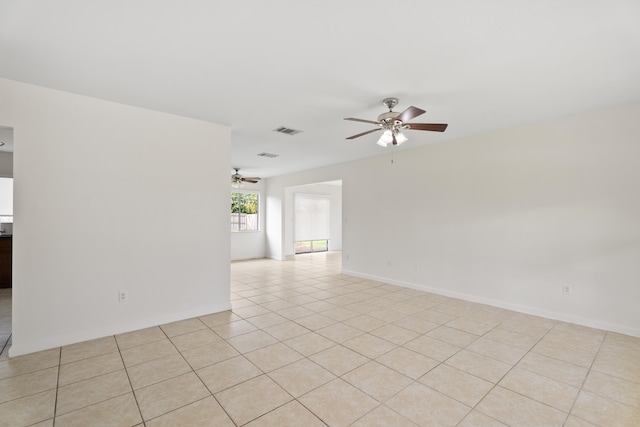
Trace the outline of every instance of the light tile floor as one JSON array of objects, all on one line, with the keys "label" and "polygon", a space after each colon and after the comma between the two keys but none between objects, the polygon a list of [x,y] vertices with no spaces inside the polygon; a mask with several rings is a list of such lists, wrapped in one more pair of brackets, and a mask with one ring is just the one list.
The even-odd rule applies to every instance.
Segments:
[{"label": "light tile floor", "polygon": [[4,348],[10,337],[10,290],[0,292],[0,426],[108,426],[439,426],[477,427],[486,426],[640,426],[640,339],[481,305],[340,274],[340,253],[303,255],[287,262],[260,260],[232,263],[232,310],[9,359]]}]

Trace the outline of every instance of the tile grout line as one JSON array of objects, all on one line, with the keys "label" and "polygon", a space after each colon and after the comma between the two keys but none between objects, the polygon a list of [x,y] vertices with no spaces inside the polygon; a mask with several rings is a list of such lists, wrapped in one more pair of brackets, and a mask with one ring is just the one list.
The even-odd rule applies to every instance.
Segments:
[{"label": "tile grout line", "polygon": [[122,350],[118,341],[114,334],[114,341],[116,342],[116,346],[118,350],[119,355],[123,365],[124,370],[128,380],[135,403],[143,425],[147,425],[142,414],[138,399],[136,394],[126,365],[124,359],[122,355]]},{"label": "tile grout line", "polygon": [[[546,378],[577,389],[578,392],[570,408],[566,413],[566,416],[563,425],[567,422],[575,405],[576,401],[582,390],[592,366],[604,343],[604,339],[609,332],[605,330],[605,334],[589,367],[580,387],[574,387],[561,381],[556,380],[547,376],[522,368],[520,368]],[[500,381],[525,357],[530,353],[541,355],[561,362],[580,367],[580,366],[570,362],[550,356],[538,353],[532,351],[534,347],[548,335],[553,329],[557,325],[562,322],[556,321],[553,327],[549,329],[513,367],[502,377]],[[532,398],[521,393],[510,389],[506,389],[527,398],[533,400],[548,407],[564,412],[566,412],[548,404]],[[495,386],[499,386],[497,382]]]},{"label": "tile grout line", "polygon": [[[303,358],[286,364],[270,371],[271,372],[262,372],[266,376],[288,394],[291,396],[292,400],[259,416],[245,424],[251,422],[292,402],[296,402],[312,414],[326,426],[328,426],[328,424],[302,402],[298,399],[308,394],[341,377],[334,374],[333,372],[327,371],[335,377],[328,382],[317,386],[297,397],[293,396],[289,391],[285,389],[274,379],[269,374],[269,373],[298,362],[301,360],[306,360],[316,365],[325,370],[325,368],[315,362],[307,356],[298,352],[298,351],[291,347],[281,340],[275,337],[274,337],[263,329],[258,327],[261,330],[268,334],[291,350],[303,356]],[[300,336],[309,333],[317,333],[316,331],[312,330],[307,327],[296,322],[295,321],[302,318],[292,319],[287,318],[287,321],[291,322],[304,328],[309,331],[297,336]],[[325,337],[329,340],[334,342],[335,345],[328,348],[333,348],[341,344],[329,338]],[[325,349],[312,354],[316,354],[327,349]],[[297,307],[301,305],[293,305]],[[314,313],[319,315],[319,312]],[[309,316],[305,316],[301,318],[308,317]]]},{"label": "tile grout line", "polygon": [[[461,351],[464,350],[495,360],[497,359],[474,352],[471,350],[467,349],[467,347],[474,343],[499,326],[503,324],[502,320],[500,323],[487,331],[483,334],[479,336],[464,347],[463,347],[458,351],[444,360],[438,365],[429,371],[430,372],[437,368],[438,366],[445,365],[445,362],[453,357]],[[493,385],[478,401],[475,405],[471,406],[469,411],[465,415],[456,425],[457,426],[461,423],[474,411],[477,406],[498,384],[518,362],[512,366],[512,367],[502,378],[495,383]],[[483,378],[477,376],[473,374],[460,369],[454,366],[446,365],[447,366],[458,370],[474,377],[491,383],[491,382]],[[462,402],[455,398],[442,393],[443,394],[464,405],[468,407],[470,406],[463,402]],[[433,388],[428,385],[422,384],[433,390],[439,392],[439,391]],[[459,316],[446,323],[448,323],[459,318],[461,318],[464,316]],[[495,418],[483,413],[483,415],[495,420]],[[453,327],[452,328],[460,331],[470,333]],[[440,326],[446,325],[445,323]],[[435,337],[431,338],[439,339]],[[520,360],[524,357],[523,355]],[[497,420],[495,421],[501,422]]]},{"label": "tile grout line", "polygon": [[[610,333],[606,330],[604,334],[596,352],[584,378],[576,396],[573,401],[567,416],[563,425],[566,424],[575,406],[587,380],[594,364],[603,346],[607,336]],[[575,417],[580,419],[580,417]],[[584,420],[590,422],[592,421]]]},{"label": "tile grout line", "polygon": [[[170,380],[189,373],[193,373],[209,393],[209,395],[202,398],[173,409],[165,413],[159,415],[149,420],[145,420],[142,415],[141,411],[133,385],[128,375],[128,371],[126,365],[125,366],[134,397],[144,425],[146,425],[146,422],[153,420],[171,413],[183,408],[211,397],[218,403],[227,416],[231,419],[225,408],[219,403],[213,394],[202,380],[195,370],[191,365],[184,357],[181,351],[177,348],[175,344],[162,327],[162,325],[155,326],[160,329],[164,335],[166,339],[170,342],[173,347],[180,356],[185,363],[189,366],[190,372],[185,373],[177,375],[173,377],[164,379],[161,381],[139,388],[141,389]],[[215,333],[210,327],[197,317],[192,319],[196,319],[201,322],[204,326],[204,328],[175,335],[174,337],[184,335],[201,330],[208,329]],[[139,364],[134,365],[132,366],[137,366],[149,362],[144,362]],[[151,361],[159,360],[165,357],[154,359]],[[129,348],[134,348],[138,346],[134,346]],[[166,357],[170,357],[173,355],[165,356]],[[206,346],[206,344],[202,346],[201,347]],[[124,359],[123,362],[124,365]]]},{"label": "tile grout line", "polygon": [[[495,389],[499,386],[499,384],[522,360],[551,330],[551,328],[541,337],[536,342],[524,355],[505,372],[493,385],[483,396],[471,409],[467,415],[459,422],[462,422],[474,409],[486,416],[490,418],[495,419],[494,417],[481,411],[477,408],[480,403]],[[557,409],[535,399],[533,399],[518,392],[512,391],[514,390],[506,389],[520,395],[524,397],[545,405],[554,409]],[[485,333],[481,336],[479,338],[485,335],[494,329],[503,324],[501,323]],[[498,360],[491,357],[485,356],[480,354],[481,356],[487,357],[493,360]],[[474,352],[471,350],[466,350],[477,354],[479,354]],[[476,375],[470,374],[478,378]],[[495,421],[503,422],[499,420]],[[449,359],[454,356],[452,355]],[[444,365],[445,361],[442,362]],[[462,348],[466,349],[466,347]],[[468,344],[471,345],[472,343]]]},{"label": "tile grout line", "polygon": [[[239,425],[232,419],[231,415],[205,383],[196,370],[192,367],[190,363],[185,359],[185,361],[189,366],[198,379],[205,388],[223,411],[231,422],[237,427]],[[207,329],[208,329],[239,353],[239,355],[244,356],[240,352],[217,333],[208,325],[204,322],[198,318],[198,320],[204,324]],[[182,352],[176,347],[176,349],[183,358]],[[253,363],[252,362],[244,357],[249,363]],[[170,340],[174,346],[175,348],[175,344]],[[213,366],[214,364],[207,366]],[[229,360],[228,358],[224,360]]]},{"label": "tile grout line", "polygon": [[[475,410],[484,415],[501,423],[503,422],[496,419],[492,416],[485,413],[475,408],[480,404],[496,387],[498,387],[500,382],[513,370],[536,345],[548,334],[551,329],[549,329],[544,335],[537,340],[535,344],[532,345],[518,361],[514,363],[508,371],[496,382],[493,385],[471,409],[467,415],[457,424],[459,425],[466,418]],[[503,322],[500,323],[479,337],[479,338],[483,337],[487,334],[503,324]],[[472,351],[474,350],[466,350],[476,354],[480,354]],[[521,395],[524,397],[531,399],[531,398],[527,396]],[[485,356],[495,360],[493,357]],[[539,403],[543,403],[533,399],[533,400]],[[519,395],[520,393],[515,392]],[[472,343],[468,344],[471,345]]]},{"label": "tile grout line", "polygon": [[[4,354],[5,350],[6,349],[8,353],[8,344],[10,340],[11,342],[12,332],[9,332],[6,342],[5,342],[0,350],[0,354]],[[8,360],[8,355],[7,358]],[[2,360],[1,358],[0,360]]]},{"label": "tile grout line", "polygon": [[59,347],[58,360],[58,369],[56,383],[55,395],[54,404],[54,408],[52,422],[53,427],[55,427],[56,421],[57,411],[58,397],[58,393],[60,385],[59,386],[60,380],[60,374],[61,368],[62,362],[61,364],[62,347]]}]

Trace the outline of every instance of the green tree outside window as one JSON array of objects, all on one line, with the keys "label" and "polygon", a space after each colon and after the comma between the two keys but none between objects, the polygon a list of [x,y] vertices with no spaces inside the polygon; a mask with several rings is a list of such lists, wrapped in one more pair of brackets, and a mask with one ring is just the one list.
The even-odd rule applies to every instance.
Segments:
[{"label": "green tree outside window", "polygon": [[231,193],[231,231],[258,231],[258,217],[259,195],[255,193]]}]

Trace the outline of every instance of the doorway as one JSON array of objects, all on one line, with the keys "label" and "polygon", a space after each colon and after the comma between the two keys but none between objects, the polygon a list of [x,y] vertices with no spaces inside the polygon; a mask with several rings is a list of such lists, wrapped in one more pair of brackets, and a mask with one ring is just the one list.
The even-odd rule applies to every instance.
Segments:
[{"label": "doorway", "polygon": [[11,344],[12,326],[12,261],[13,217],[13,128],[0,126],[0,360],[8,359],[8,350]]},{"label": "doorway", "polygon": [[[284,231],[283,256],[292,256],[298,253],[309,253],[342,250],[342,180],[334,180],[285,188]],[[316,202],[323,203],[328,210],[320,215],[316,211],[309,212],[305,219],[299,211],[296,215],[296,196],[299,200],[301,194],[310,198],[315,198]],[[307,227],[301,227],[306,222]]]}]

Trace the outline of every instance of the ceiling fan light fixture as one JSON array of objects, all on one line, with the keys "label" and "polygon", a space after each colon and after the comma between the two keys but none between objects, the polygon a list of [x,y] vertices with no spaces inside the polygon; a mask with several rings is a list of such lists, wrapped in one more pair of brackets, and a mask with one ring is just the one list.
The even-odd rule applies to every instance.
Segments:
[{"label": "ceiling fan light fixture", "polygon": [[387,144],[392,143],[393,141],[393,131],[390,129],[386,129],[383,133],[380,139]]},{"label": "ceiling fan light fixture", "polygon": [[378,145],[385,148],[390,144],[386,142],[385,143],[383,136],[382,136],[378,139],[377,144]]},{"label": "ceiling fan light fixture", "polygon": [[395,136],[396,141],[397,145],[399,145],[407,141],[408,141],[408,139],[402,132],[398,131]]},{"label": "ceiling fan light fixture", "polygon": [[377,144],[383,147],[386,147],[393,142],[394,138],[393,131],[390,129],[385,129],[383,133],[377,142]]}]

